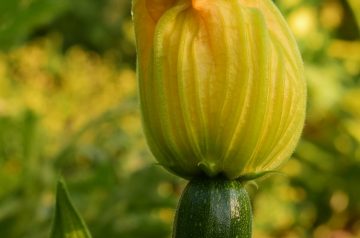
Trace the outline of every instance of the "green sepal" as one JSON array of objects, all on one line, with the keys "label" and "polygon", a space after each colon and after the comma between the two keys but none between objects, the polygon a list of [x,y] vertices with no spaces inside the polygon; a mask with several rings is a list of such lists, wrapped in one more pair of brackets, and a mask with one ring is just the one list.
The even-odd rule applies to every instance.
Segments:
[{"label": "green sepal", "polygon": [[85,223],[80,215],[72,203],[70,199],[69,193],[66,186],[65,182],[62,178],[58,180],[57,186],[56,197],[55,214],[51,231],[50,238],[91,238],[91,235]]},{"label": "green sepal", "polygon": [[282,174],[281,172],[273,170],[269,170],[271,171],[265,171],[258,173],[249,173],[239,177],[236,180],[240,182],[245,182],[254,180],[262,177],[267,175],[276,174]]}]

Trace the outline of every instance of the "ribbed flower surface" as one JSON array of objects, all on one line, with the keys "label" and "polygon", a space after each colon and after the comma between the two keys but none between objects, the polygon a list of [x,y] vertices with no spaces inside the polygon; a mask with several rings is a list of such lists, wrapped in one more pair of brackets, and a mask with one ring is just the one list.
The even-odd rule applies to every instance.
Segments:
[{"label": "ribbed flower surface", "polygon": [[270,0],[133,0],[133,13],[138,55],[138,68],[139,86],[143,124],[149,146],[159,163],[169,170],[186,178],[205,173],[211,177],[221,173],[231,179],[250,174],[273,170],[291,155],[300,136],[304,121],[306,93],[302,62],[296,43],[282,16]]}]

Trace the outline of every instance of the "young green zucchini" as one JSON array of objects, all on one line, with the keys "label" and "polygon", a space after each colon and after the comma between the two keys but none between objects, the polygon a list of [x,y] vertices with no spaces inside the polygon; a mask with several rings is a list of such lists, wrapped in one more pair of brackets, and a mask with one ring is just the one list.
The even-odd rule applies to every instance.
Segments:
[{"label": "young green zucchini", "polygon": [[182,195],[176,214],[173,234],[173,238],[251,238],[252,228],[252,217],[251,204],[247,193],[241,182],[234,180],[228,180],[221,178],[207,178],[201,179],[197,178],[189,182]]}]

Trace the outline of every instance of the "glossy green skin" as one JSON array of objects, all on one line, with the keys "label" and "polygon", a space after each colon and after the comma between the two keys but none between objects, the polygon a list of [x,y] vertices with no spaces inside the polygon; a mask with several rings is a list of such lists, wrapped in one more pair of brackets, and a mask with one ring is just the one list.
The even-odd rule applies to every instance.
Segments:
[{"label": "glossy green skin", "polygon": [[234,180],[228,180],[220,178],[197,179],[190,181],[184,191],[177,209],[174,226],[173,238],[251,238],[252,228],[252,215],[250,199],[246,191],[241,182]]}]

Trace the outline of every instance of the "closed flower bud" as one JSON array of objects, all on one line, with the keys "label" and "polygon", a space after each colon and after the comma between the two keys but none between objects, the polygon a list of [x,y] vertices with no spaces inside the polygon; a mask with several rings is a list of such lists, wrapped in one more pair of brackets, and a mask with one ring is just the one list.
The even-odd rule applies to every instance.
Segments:
[{"label": "closed flower bud", "polygon": [[143,125],[149,146],[159,163],[169,170],[182,177],[189,178],[203,174],[214,176],[222,174],[231,179],[252,175],[275,169],[291,155],[299,139],[303,126],[305,114],[306,88],[303,72],[303,64],[295,41],[283,17],[270,0],[133,0],[133,10],[138,58],[138,77]]}]

